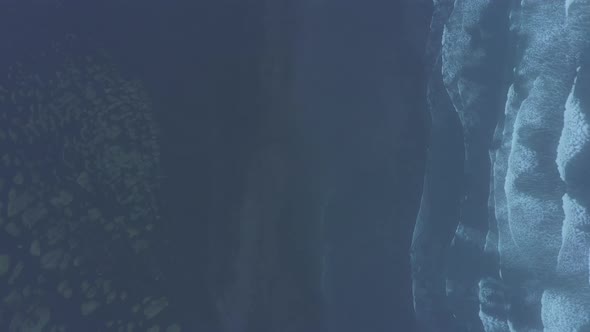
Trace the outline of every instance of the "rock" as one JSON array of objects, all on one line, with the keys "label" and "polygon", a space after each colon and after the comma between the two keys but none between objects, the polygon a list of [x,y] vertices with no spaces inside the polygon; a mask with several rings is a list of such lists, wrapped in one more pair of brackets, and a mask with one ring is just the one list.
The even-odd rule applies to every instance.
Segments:
[{"label": "rock", "polygon": [[11,260],[9,255],[3,254],[1,255],[0,256],[0,277],[1,277],[7,273],[10,269]]},{"label": "rock", "polygon": [[40,256],[41,252],[40,246],[40,242],[38,240],[34,240],[31,244],[30,249],[29,251],[31,255],[36,256]]}]

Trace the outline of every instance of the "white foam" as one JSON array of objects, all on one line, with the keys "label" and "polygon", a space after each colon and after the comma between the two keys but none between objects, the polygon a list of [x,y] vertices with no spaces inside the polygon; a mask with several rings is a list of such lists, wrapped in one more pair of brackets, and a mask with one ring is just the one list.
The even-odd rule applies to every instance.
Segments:
[{"label": "white foam", "polygon": [[485,233],[481,231],[463,223],[459,223],[455,233],[455,238],[459,239],[474,246],[478,247],[482,247],[485,243]]},{"label": "white foam", "polygon": [[506,321],[505,320],[501,320],[496,317],[490,316],[480,309],[479,312],[479,317],[483,325],[485,332],[509,332],[510,330]]},{"label": "white foam", "polygon": [[485,49],[481,47],[475,47],[470,31],[477,28],[478,30],[482,15],[491,2],[490,0],[455,0],[453,11],[443,29],[442,42],[442,70],[443,80],[451,98],[454,106],[457,111],[461,111],[477,97],[482,88],[478,86],[476,88],[474,81],[464,82],[459,82],[462,77],[462,72],[465,67],[469,67],[482,62],[485,56]]},{"label": "white foam", "polygon": [[590,216],[589,211],[576,200],[565,194],[563,197],[563,208],[565,216],[562,229],[562,245],[559,253],[557,269],[558,275],[569,278],[583,276],[583,280],[587,279],[588,267],[586,263],[588,250],[590,249],[590,242],[587,233],[580,229],[580,226],[584,227],[590,225]]},{"label": "white foam", "polygon": [[[557,147],[558,142],[556,133],[561,133],[561,118],[560,107],[567,96],[560,94],[561,77],[556,67],[535,78],[528,96],[522,103],[514,121],[513,134],[504,186],[509,224],[512,237],[523,256],[527,257],[531,268],[546,273],[554,269],[561,242],[559,232],[563,218],[561,207],[561,195],[553,193],[555,188],[549,187],[559,179],[546,165],[547,160],[555,160],[556,152],[552,146]],[[540,137],[549,138],[556,137],[555,142],[547,140],[543,146],[537,141]],[[541,244],[538,239],[544,239]],[[550,53],[544,55],[550,57]]]},{"label": "white foam", "polygon": [[513,141],[513,130],[514,122],[518,109],[519,97],[515,89],[515,85],[513,84],[509,87],[505,107],[505,118],[502,130],[502,142],[500,148],[497,150],[493,167],[494,187],[494,204],[496,219],[498,230],[498,249],[501,266],[506,267],[519,266],[521,258],[515,249],[515,244],[508,223],[509,222],[507,201],[505,189],[505,181],[508,170],[508,161]]},{"label": "white foam", "polygon": [[590,289],[585,288],[569,288],[551,289],[544,292],[542,299],[542,321],[546,332],[552,332],[587,331],[583,327],[587,328],[590,323]]},{"label": "white foam", "polygon": [[561,179],[565,181],[566,177],[566,167],[569,161],[576,155],[581,152],[582,148],[590,142],[590,125],[587,118],[581,109],[579,100],[574,93],[577,80],[577,76],[572,86],[571,91],[566,102],[564,114],[564,125],[558,146],[556,163],[558,168]]}]

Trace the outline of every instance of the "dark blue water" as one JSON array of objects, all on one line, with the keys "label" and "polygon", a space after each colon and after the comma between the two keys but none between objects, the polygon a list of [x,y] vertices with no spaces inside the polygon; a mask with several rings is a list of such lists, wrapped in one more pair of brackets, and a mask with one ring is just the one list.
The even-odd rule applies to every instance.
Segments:
[{"label": "dark blue water", "polygon": [[[414,330],[408,251],[420,192],[426,136],[422,54],[428,21],[428,7],[388,1],[278,1],[271,4],[256,0],[146,2],[128,1],[65,1],[7,1],[1,16],[4,55],[0,55],[2,70],[14,62],[43,51],[51,41],[77,36],[73,53],[88,54],[103,49],[123,76],[141,81],[154,107],[156,121],[161,130],[161,187],[156,195],[162,218],[149,262],[125,262],[126,256],[113,259],[112,277],[132,288],[135,294],[164,293],[170,305],[158,319],[180,323],[184,331],[227,332],[410,331]],[[66,322],[71,331],[101,331],[103,321],[122,315],[117,306],[105,306],[90,318],[79,317],[79,298],[65,303],[61,297],[48,298],[54,311],[52,320]],[[241,292],[232,287],[243,274],[254,280],[247,288],[249,305],[234,308],[246,312],[248,323],[237,330],[222,330],[224,318],[216,304],[224,296],[229,296],[229,303],[238,304]],[[246,242],[259,250],[245,273],[236,270]],[[0,310],[0,325],[4,327],[18,310],[12,308]],[[280,79],[270,77],[267,67],[270,60],[283,71]],[[18,242],[5,242],[2,236],[0,248],[7,253],[17,250]],[[25,286],[40,273],[28,269],[21,281]],[[245,237],[243,227],[255,227],[256,240]],[[155,270],[163,271],[158,282],[146,277]],[[34,70],[43,71],[46,66],[36,62]],[[4,294],[14,287],[3,283]]]}]

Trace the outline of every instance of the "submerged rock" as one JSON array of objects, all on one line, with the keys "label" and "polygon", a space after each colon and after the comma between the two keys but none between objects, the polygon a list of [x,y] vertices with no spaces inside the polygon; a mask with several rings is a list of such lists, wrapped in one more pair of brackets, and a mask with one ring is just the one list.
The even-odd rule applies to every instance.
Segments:
[{"label": "submerged rock", "polygon": [[[0,192],[8,199],[0,208],[0,219],[3,225],[0,240],[14,256],[0,255],[0,289],[14,289],[14,294],[0,294],[0,331],[60,331],[79,330],[78,324],[97,327],[95,331],[118,331],[123,328],[147,325],[144,321],[151,318],[150,324],[166,326],[174,322],[171,316],[158,315],[162,306],[151,305],[146,315],[132,316],[130,304],[147,296],[162,299],[160,303],[169,303],[148,267],[157,266],[154,242],[159,241],[149,229],[161,227],[158,202],[160,152],[158,131],[151,103],[141,83],[122,74],[105,53],[88,49],[75,36],[62,43],[53,43],[51,49],[10,66],[7,82],[1,82],[0,99]],[[71,304],[54,303],[52,293]],[[60,307],[60,315],[53,317],[49,308]],[[85,279],[84,290],[77,291]],[[106,321],[115,322],[106,327]]]}]

